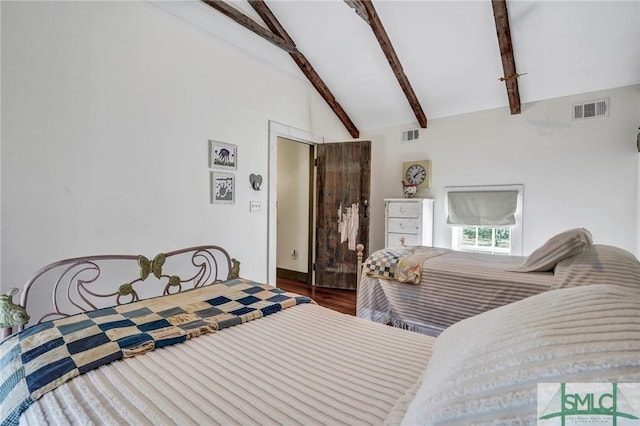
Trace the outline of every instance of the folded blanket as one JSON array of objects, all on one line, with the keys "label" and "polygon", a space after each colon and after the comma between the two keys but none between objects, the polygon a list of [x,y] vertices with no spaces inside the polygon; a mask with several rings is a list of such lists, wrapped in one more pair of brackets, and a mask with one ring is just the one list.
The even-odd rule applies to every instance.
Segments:
[{"label": "folded blanket", "polygon": [[425,260],[448,253],[450,250],[442,248],[425,247],[421,246],[408,247],[402,246],[403,247],[387,248],[379,250],[370,255],[365,262],[364,273],[367,275],[409,284],[418,284],[421,278],[422,266]]},{"label": "folded blanket", "polygon": [[0,425],[17,425],[21,414],[40,396],[76,376],[116,360],[143,354],[152,350],[265,316],[302,303],[312,303],[311,299],[268,286],[241,279],[237,279],[179,293],[79,314],[35,325],[12,336],[0,343]]}]

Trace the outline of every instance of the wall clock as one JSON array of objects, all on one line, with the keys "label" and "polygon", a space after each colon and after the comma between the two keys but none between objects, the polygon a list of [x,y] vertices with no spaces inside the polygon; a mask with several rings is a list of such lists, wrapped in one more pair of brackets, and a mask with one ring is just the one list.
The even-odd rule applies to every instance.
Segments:
[{"label": "wall clock", "polygon": [[423,160],[421,161],[411,161],[403,163],[402,174],[402,180],[407,184],[417,185],[417,189],[430,188],[431,180],[431,160]]}]

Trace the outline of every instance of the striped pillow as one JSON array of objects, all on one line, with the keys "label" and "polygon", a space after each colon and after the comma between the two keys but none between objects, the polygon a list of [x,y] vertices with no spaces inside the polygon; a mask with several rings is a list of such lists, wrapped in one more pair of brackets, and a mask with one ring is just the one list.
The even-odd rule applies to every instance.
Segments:
[{"label": "striped pillow", "polygon": [[432,356],[400,425],[473,425],[535,424],[544,406],[537,406],[537,383],[601,383],[640,382],[640,292],[629,288],[611,285],[594,285],[548,291],[458,322],[443,332],[436,340]]},{"label": "striped pillow", "polygon": [[534,251],[526,260],[523,264],[518,266],[506,269],[509,271],[518,272],[534,272],[551,271],[558,262],[581,253],[592,244],[592,237],[590,232],[584,228],[575,228],[558,234],[549,239],[546,243]]},{"label": "striped pillow", "polygon": [[552,289],[594,284],[612,284],[626,286],[634,288],[640,288],[640,261],[631,253],[621,248],[607,245],[592,245],[585,251],[575,256],[561,261],[555,267]]}]

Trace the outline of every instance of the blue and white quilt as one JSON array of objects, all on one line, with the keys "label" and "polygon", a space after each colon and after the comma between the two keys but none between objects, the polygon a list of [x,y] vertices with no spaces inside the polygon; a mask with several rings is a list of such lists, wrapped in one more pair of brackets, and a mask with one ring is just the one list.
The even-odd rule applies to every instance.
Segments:
[{"label": "blue and white quilt", "polygon": [[211,285],[175,294],[83,313],[35,325],[9,337],[0,344],[0,424],[5,425],[17,425],[21,414],[42,395],[74,377],[113,361],[142,354],[166,346],[265,316],[298,304],[313,303],[310,298],[286,292],[271,286],[242,279],[235,279],[224,283]]}]

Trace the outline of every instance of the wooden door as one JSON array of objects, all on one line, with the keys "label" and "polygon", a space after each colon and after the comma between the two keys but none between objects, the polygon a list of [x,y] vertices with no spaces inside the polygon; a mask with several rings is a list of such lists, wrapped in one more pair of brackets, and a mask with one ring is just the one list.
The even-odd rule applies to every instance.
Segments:
[{"label": "wooden door", "polygon": [[[331,143],[317,145],[316,184],[316,237],[315,280],[316,286],[349,289],[357,289],[356,266],[357,262],[355,249],[350,249],[349,244],[354,248],[357,243],[365,244],[365,253],[368,247],[369,225],[368,207],[370,190],[371,141],[359,141],[357,142]],[[339,232],[339,224],[343,224],[341,229],[345,231],[345,224],[349,231],[353,231],[345,217],[353,205],[357,207],[358,215],[354,220],[357,227],[357,239],[350,238],[343,242],[345,233],[352,237],[355,232]]]}]

